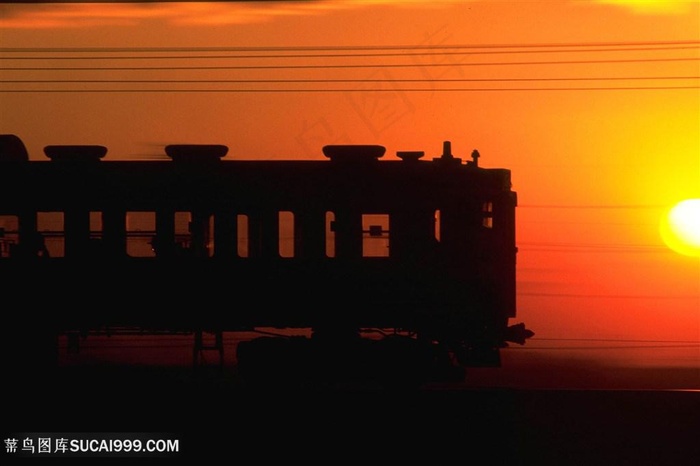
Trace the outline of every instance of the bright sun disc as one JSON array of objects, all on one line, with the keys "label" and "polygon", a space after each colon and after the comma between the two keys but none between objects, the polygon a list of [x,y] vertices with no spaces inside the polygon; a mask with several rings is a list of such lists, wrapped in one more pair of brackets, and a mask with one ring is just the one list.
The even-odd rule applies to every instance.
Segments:
[{"label": "bright sun disc", "polygon": [[665,243],[672,249],[681,254],[689,256],[700,257],[700,199],[688,199],[678,203],[670,209],[666,211],[662,217],[660,224],[660,233]]}]

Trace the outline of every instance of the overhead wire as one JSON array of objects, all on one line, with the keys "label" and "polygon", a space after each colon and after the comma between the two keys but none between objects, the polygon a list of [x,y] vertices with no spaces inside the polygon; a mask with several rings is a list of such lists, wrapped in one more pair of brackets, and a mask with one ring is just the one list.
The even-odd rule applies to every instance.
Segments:
[{"label": "overhead wire", "polygon": [[[540,350],[610,350],[633,349],[691,349],[700,348],[700,341],[692,340],[625,339],[605,338],[546,338],[534,337],[528,346],[509,346],[508,349]],[[105,339],[98,339],[99,335],[88,336],[79,346],[85,350],[94,349],[102,349],[149,348],[153,349],[178,348],[191,348],[192,344],[184,339],[192,335],[185,335],[177,339],[154,335],[146,334],[142,335],[131,335]],[[223,338],[224,346],[234,346],[239,342],[253,337],[238,339],[235,334],[240,332],[225,332],[232,338]],[[275,332],[267,332],[256,328],[252,333],[284,338],[288,338],[294,336]],[[549,343],[578,343],[574,346],[561,345],[553,346],[535,346],[536,342]],[[368,329],[386,335],[390,334],[379,329]]]},{"label": "overhead wire", "polygon": [[250,93],[318,93],[341,92],[452,92],[508,92],[531,91],[622,91],[669,90],[695,90],[700,89],[700,84],[690,86],[648,86],[626,87],[568,87],[546,88],[447,88],[430,89],[426,88],[413,88],[391,89],[378,88],[372,89],[351,88],[335,89],[30,89],[14,90],[0,89],[0,93],[125,93]]},{"label": "overhead wire", "polygon": [[499,62],[482,62],[470,63],[460,62],[438,63],[382,63],[360,64],[313,64],[291,65],[223,65],[201,66],[149,66],[127,67],[101,67],[97,66],[69,67],[3,67],[2,70],[9,71],[139,71],[162,70],[168,71],[185,70],[273,70],[288,69],[346,69],[389,68],[452,67],[497,66],[540,65],[604,64],[669,62],[700,61],[700,57],[670,57],[664,58],[612,59],[586,60],[529,61]]},{"label": "overhead wire", "polygon": [[700,46],[700,40],[679,40],[665,41],[657,40],[655,41],[633,41],[593,42],[521,43],[499,44],[449,44],[375,45],[352,45],[348,46],[334,45],[312,46],[220,46],[214,47],[206,46],[172,47],[0,47],[0,53],[5,52],[115,52],[148,52],[161,51],[165,52],[202,51],[238,51],[276,52],[283,51],[338,51],[361,50],[422,50],[514,48],[557,48],[590,47],[639,46],[667,46],[690,45]]},{"label": "overhead wire", "polygon": [[142,79],[138,80],[128,79],[121,80],[111,79],[70,79],[6,80],[0,82],[5,83],[21,83],[25,84],[34,83],[77,83],[81,84],[106,83],[128,83],[133,84],[158,83],[197,84],[252,83],[372,83],[405,83],[428,82],[432,83],[463,82],[539,82],[562,81],[612,81],[635,80],[685,80],[700,79],[700,74],[691,76],[657,76],[641,77],[637,76],[619,77],[564,77],[542,78],[455,78],[445,79],[441,78],[433,79],[428,78],[416,79],[282,79],[192,79],[188,80],[178,79]]},{"label": "overhead wire", "polygon": [[[425,56],[429,57],[440,56],[465,55],[469,56],[478,55],[509,54],[572,53],[608,52],[627,51],[651,51],[696,49],[697,45],[676,45],[678,46],[654,47],[599,48],[559,49],[508,50],[466,51],[392,52],[370,53],[317,53],[313,54],[305,53],[268,54],[244,55],[177,55],[173,56],[161,55],[80,56],[18,56],[6,57],[0,56],[0,60],[112,60],[135,59],[251,59],[304,58],[351,58]],[[198,53],[207,53],[207,50],[192,50]],[[20,51],[9,51],[5,50],[6,53],[17,53]],[[116,53],[106,49],[103,53]],[[164,54],[171,52],[159,51]],[[0,53],[4,52],[0,48]]]},{"label": "overhead wire", "polygon": [[[700,50],[700,41],[694,40],[671,41],[547,43],[537,44],[336,46],[240,47],[128,47],[0,48],[0,61],[5,63],[0,72],[141,72],[275,71],[286,70],[313,71],[379,69],[414,69],[422,71],[430,68],[495,67],[528,66],[533,67],[570,65],[692,62],[700,61],[698,56],[675,56],[651,57],[648,53],[677,51]],[[675,73],[665,76],[632,75],[628,73],[622,76],[607,75],[601,76],[554,76],[466,78],[413,78],[405,76],[380,78],[283,78],[275,77],[215,79],[83,79],[80,75],[70,79],[0,79],[1,85],[74,85],[95,84],[104,85],[159,84],[159,88],[67,88],[45,87],[20,88],[14,87],[0,89],[4,93],[50,92],[61,93],[110,92],[115,93],[308,93],[331,92],[447,92],[635,90],[694,90],[700,88],[698,73]],[[156,60],[264,60],[275,59],[278,63],[156,65],[122,66],[26,66],[6,65],[14,60],[27,61],[49,60],[76,61],[144,60]],[[497,54],[536,54],[549,53],[582,54],[621,53],[628,54],[624,57],[551,60],[499,61],[455,61],[449,57]],[[624,83],[629,85],[564,86],[442,87],[435,85],[449,83],[552,83],[557,82],[589,82]],[[332,84],[336,83],[363,83],[363,87],[289,87],[298,84]],[[278,84],[284,87],[230,88],[222,84]],[[166,84],[196,84],[218,87],[192,88],[162,87]],[[382,84],[423,83],[431,86],[425,87],[382,86]],[[291,63],[278,60],[323,59],[323,63]],[[373,62],[366,59],[411,58],[411,62],[384,61]],[[638,81],[657,82],[651,85],[631,85]],[[359,63],[350,63],[348,59],[364,59]],[[641,52],[644,56],[629,56]],[[435,60],[441,56],[448,60]]]},{"label": "overhead wire", "polygon": [[539,297],[566,298],[595,299],[631,299],[676,300],[694,299],[700,301],[700,294],[694,295],[627,295],[605,294],[584,294],[562,293],[529,292],[518,292],[518,296]]}]

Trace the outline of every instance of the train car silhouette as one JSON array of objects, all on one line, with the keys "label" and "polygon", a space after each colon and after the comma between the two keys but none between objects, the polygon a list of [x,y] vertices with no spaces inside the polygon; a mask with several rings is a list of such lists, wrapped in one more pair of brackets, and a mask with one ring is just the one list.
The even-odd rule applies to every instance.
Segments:
[{"label": "train car silhouette", "polygon": [[378,145],[331,145],[323,147],[324,160],[261,161],[228,159],[226,145],[166,145],[167,160],[141,161],[105,161],[106,146],[45,146],[46,161],[29,160],[23,143],[16,135],[0,135],[0,218],[3,222],[0,277],[15,303],[6,316],[6,344],[14,346],[33,339],[31,364],[36,364],[53,349],[58,334],[85,334],[97,329],[129,327],[155,331],[183,331],[195,333],[196,349],[202,350],[201,332],[233,332],[260,328],[311,329],[311,336],[263,337],[238,345],[240,373],[319,374],[329,367],[376,373],[433,374],[437,367],[499,366],[501,349],[511,342],[522,344],[533,334],[522,323],[510,325],[516,314],[516,193],[512,190],[510,169],[480,167],[476,149],[466,162],[452,155],[450,141],[444,141],[442,154],[429,160],[419,151],[397,152],[396,160],[381,160],[386,148]]}]

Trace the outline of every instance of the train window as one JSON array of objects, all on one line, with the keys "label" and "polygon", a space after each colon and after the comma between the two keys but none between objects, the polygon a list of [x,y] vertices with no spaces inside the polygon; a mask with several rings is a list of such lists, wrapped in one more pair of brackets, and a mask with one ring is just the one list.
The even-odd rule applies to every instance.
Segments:
[{"label": "train window", "polygon": [[247,215],[242,214],[238,214],[236,218],[237,226],[237,255],[240,257],[245,258],[249,257],[249,240],[250,236],[249,227],[249,219]]},{"label": "train window", "polygon": [[439,242],[441,238],[441,212],[439,209],[434,212],[434,232],[435,240]]},{"label": "train window", "polygon": [[13,215],[0,215],[0,258],[5,258],[10,256],[12,250],[18,243],[18,217]]},{"label": "train window", "polygon": [[362,221],[363,236],[362,247],[362,257],[389,257],[389,214],[362,214]]},{"label": "train window", "polygon": [[193,234],[192,216],[191,212],[185,211],[176,211],[174,214],[174,234],[175,248],[180,251],[186,251],[191,249],[193,244],[192,238]]},{"label": "train window", "polygon": [[330,212],[326,212],[325,220],[326,228],[325,226],[326,248],[326,257],[335,257],[335,216],[334,212]]},{"label": "train window", "polygon": [[208,214],[194,213],[187,211],[178,211],[174,213],[174,239],[176,251],[181,254],[192,255],[198,257],[209,257],[213,255],[214,231],[214,220],[213,216]]},{"label": "train window", "polygon": [[102,252],[103,226],[102,212],[98,211],[90,211],[88,215],[88,227],[89,245],[91,249],[91,253],[98,253]]},{"label": "train window", "polygon": [[214,223],[215,225],[215,220],[213,215],[209,215],[207,218],[207,224],[206,237],[204,238],[206,251],[208,256],[211,257],[215,254],[215,230]]},{"label": "train window", "polygon": [[155,212],[150,211],[146,212],[135,211],[131,211],[126,213],[127,247],[127,255],[134,257],[155,257],[155,251],[152,243],[156,232],[156,217]]},{"label": "train window", "polygon": [[102,212],[92,211],[89,214],[89,218],[90,240],[100,240],[103,235]]},{"label": "train window", "polygon": [[182,248],[189,248],[191,241],[191,226],[192,216],[190,212],[180,211],[176,211],[174,214],[174,232],[176,245]]},{"label": "train window", "polygon": [[44,237],[44,241],[50,257],[65,257],[64,215],[62,212],[37,212],[37,231]]},{"label": "train window", "polygon": [[279,230],[278,239],[279,243],[278,250],[281,257],[288,258],[294,257],[294,246],[295,242],[294,231],[294,214],[290,211],[280,211],[278,214],[278,220]]},{"label": "train window", "polygon": [[483,213],[482,222],[482,226],[485,228],[493,228],[493,202],[482,202],[482,215]]}]

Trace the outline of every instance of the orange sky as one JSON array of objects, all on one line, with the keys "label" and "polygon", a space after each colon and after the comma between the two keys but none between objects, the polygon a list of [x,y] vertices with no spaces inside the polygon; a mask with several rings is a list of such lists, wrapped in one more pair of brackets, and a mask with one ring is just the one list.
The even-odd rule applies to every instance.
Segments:
[{"label": "orange sky", "polygon": [[[454,154],[466,158],[473,148],[480,150],[482,166],[511,168],[519,200],[517,241],[519,248],[519,317],[542,338],[574,338],[681,341],[700,341],[700,259],[669,251],[660,238],[657,224],[664,210],[677,201],[700,196],[700,2],[608,1],[484,2],[356,1],[123,4],[0,5],[1,84],[0,91],[0,132],[21,136],[33,159],[42,159],[45,144],[103,144],[111,159],[160,158],[167,143],[213,143],[229,145],[229,157],[251,159],[322,159],[321,146],[336,143],[365,143],[386,145],[388,159],[400,150],[424,150],[428,156],[440,154],[443,140],[451,140]],[[201,48],[284,47],[297,54],[331,53],[331,57],[240,59],[142,59],[133,56],[155,56],[160,48],[179,47],[186,56],[205,54]],[[376,63],[382,67],[230,70],[174,70],[174,66]],[[375,47],[361,53],[432,50],[449,45],[471,46],[470,54],[339,57],[339,47]],[[287,80],[283,83],[11,83],[7,80]],[[55,67],[107,66],[148,67],[163,65],[170,70],[54,71]],[[91,60],[26,60],[52,54],[46,51],[7,51],[11,48],[62,48],[61,56],[91,56]],[[4,92],[26,90],[148,90],[152,92]],[[311,89],[315,92],[231,92],[242,89]],[[301,79],[352,79],[356,82],[292,83],[288,80]],[[6,67],[45,67],[44,71],[10,71]],[[167,90],[197,88],[218,92],[161,92]],[[103,48],[130,48],[110,55]],[[610,87],[653,88],[615,91]],[[118,54],[132,59],[104,60]],[[75,48],[98,48],[83,53]]]}]

